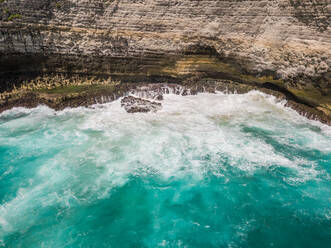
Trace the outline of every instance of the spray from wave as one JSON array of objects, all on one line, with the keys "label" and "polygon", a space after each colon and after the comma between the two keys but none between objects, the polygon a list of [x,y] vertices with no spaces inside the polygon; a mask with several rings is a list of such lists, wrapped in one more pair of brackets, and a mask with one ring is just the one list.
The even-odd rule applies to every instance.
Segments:
[{"label": "spray from wave", "polygon": [[275,98],[256,91],[245,94],[201,94],[193,96],[164,95],[161,110],[156,113],[143,113],[129,114],[121,107],[120,100],[87,108],[66,109],[58,112],[43,106],[34,109],[16,108],[0,114],[0,246],[9,247],[269,247],[306,246],[323,247],[330,242],[331,190],[330,176],[331,154],[331,127],[304,118],[285,106],[285,102],[278,102]]}]

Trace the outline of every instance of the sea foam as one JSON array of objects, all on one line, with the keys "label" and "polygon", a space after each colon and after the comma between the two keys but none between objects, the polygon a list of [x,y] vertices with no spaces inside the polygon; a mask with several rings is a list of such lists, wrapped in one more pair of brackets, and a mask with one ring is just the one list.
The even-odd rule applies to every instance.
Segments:
[{"label": "sea foam", "polygon": [[[81,211],[85,219],[80,221],[87,224],[90,218],[100,218],[99,213],[86,210],[102,207],[109,199],[116,206],[117,192],[126,189],[132,197],[145,191],[151,202],[138,202],[136,207],[147,208],[157,215],[158,211],[164,211],[164,217],[172,214],[166,210],[171,202],[181,205],[194,190],[207,190],[206,195],[212,197],[218,194],[212,187],[230,195],[223,199],[225,204],[234,203],[244,197],[255,211],[251,196],[264,205],[259,187],[264,184],[267,191],[279,188],[279,194],[272,190],[269,195],[285,206],[284,200],[292,199],[297,194],[304,199],[309,193],[317,202],[318,216],[325,216],[330,213],[325,208],[329,202],[308,187],[318,188],[325,193],[330,191],[326,186],[330,178],[331,146],[331,127],[309,120],[285,106],[286,102],[256,91],[245,94],[204,93],[185,97],[173,94],[164,95],[161,110],[155,113],[142,113],[128,114],[120,105],[120,99],[109,103],[57,111],[42,106],[32,109],[16,108],[0,113],[0,126],[1,162],[0,177],[2,182],[0,214],[0,241],[15,244],[15,234],[20,233],[30,241],[33,236],[28,230],[40,227],[39,231],[45,242],[54,245],[42,228],[58,233],[63,224],[79,228],[73,217],[84,218],[74,211]],[[193,219],[186,221],[183,213],[177,213],[177,224],[177,228],[204,228],[210,232],[217,231],[213,220],[198,222]],[[246,224],[236,221],[229,208],[224,205],[224,211],[233,218],[242,238],[247,238],[247,231],[254,229],[254,220],[248,218]],[[159,244],[173,244],[170,236],[160,234],[145,237],[149,247]],[[212,211],[213,206],[202,196],[195,196],[202,205],[196,206],[201,211]],[[162,225],[155,222],[152,233],[162,229]],[[230,227],[224,219],[224,232],[230,232]],[[210,200],[219,208],[223,206],[216,200]],[[133,218],[129,213],[121,218]],[[171,198],[163,198],[167,191]],[[292,192],[292,187],[297,187],[297,191]],[[52,217],[42,219],[50,213]],[[160,200],[163,205],[159,205],[156,198]],[[18,238],[17,243],[26,240]],[[130,204],[130,200],[121,204]],[[118,206],[126,209],[125,205]]]}]

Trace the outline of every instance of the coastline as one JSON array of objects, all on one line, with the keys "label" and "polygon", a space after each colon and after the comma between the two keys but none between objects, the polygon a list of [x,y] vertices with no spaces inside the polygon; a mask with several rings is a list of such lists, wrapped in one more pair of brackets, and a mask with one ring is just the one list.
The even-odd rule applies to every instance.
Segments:
[{"label": "coastline", "polygon": [[257,90],[267,94],[275,96],[278,100],[286,100],[286,106],[291,108],[308,119],[320,121],[322,123],[331,126],[331,117],[322,111],[301,101],[294,95],[284,89],[271,84],[247,84],[236,82],[231,80],[209,79],[196,79],[192,78],[184,80],[180,83],[159,82],[155,83],[143,81],[133,83],[116,81],[110,78],[82,77],[77,76],[69,78],[59,74],[43,77],[39,77],[33,81],[24,83],[18,88],[14,87],[12,91],[0,93],[0,112],[16,107],[21,107],[32,108],[42,104],[56,110],[61,110],[68,107],[78,107],[82,106],[87,107],[99,103],[106,103],[116,100],[121,97],[133,94],[146,99],[152,99],[157,95],[161,95],[171,93],[179,95],[193,95],[206,92],[211,93],[222,92],[228,94],[243,94],[253,90]]}]

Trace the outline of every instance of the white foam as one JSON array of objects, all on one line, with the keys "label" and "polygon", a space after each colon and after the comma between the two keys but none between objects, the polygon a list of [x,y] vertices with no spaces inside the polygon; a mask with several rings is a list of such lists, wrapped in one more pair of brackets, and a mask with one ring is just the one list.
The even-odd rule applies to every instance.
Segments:
[{"label": "white foam", "polygon": [[25,115],[34,114],[46,115],[53,114],[55,111],[48,107],[44,105],[38,105],[40,106],[33,108],[17,107],[11,108],[13,109],[6,110],[1,113],[0,114],[0,118],[13,118]]},{"label": "white foam", "polygon": [[[39,205],[51,205],[55,202],[60,203],[62,207],[70,208],[72,204],[87,204],[94,199],[108,197],[113,188],[125,184],[131,176],[155,176],[165,180],[190,176],[193,183],[197,183],[209,173],[219,176],[224,176],[223,171],[230,166],[248,173],[253,173],[258,169],[269,169],[273,166],[286,167],[296,172],[296,176],[286,179],[290,182],[300,183],[306,180],[313,180],[320,173],[315,164],[299,156],[289,157],[278,151],[266,140],[249,132],[245,132],[245,128],[256,128],[272,133],[272,138],[281,144],[289,144],[293,139],[302,142],[298,146],[303,149],[317,149],[323,152],[330,152],[331,142],[331,128],[313,121],[309,121],[285,106],[285,102],[257,91],[252,91],[246,94],[201,94],[193,96],[164,95],[162,110],[156,113],[144,113],[128,114],[120,105],[120,100],[104,104],[97,104],[89,108],[69,108],[57,112],[43,106],[33,109],[16,108],[0,114],[10,120],[0,124],[0,143],[8,142],[19,147],[28,145],[44,150],[57,148],[61,151],[42,164],[29,186],[18,191],[16,197],[0,206],[0,220],[4,230],[9,232],[20,227],[20,219],[24,217],[31,207]],[[43,127],[46,131],[42,132],[42,136],[37,142],[31,139],[27,130],[26,135],[22,137],[1,137],[5,132],[28,127],[32,129]],[[323,131],[318,133],[313,127],[320,127]],[[33,218],[24,223],[33,223]],[[18,113],[25,113],[19,118]]]}]

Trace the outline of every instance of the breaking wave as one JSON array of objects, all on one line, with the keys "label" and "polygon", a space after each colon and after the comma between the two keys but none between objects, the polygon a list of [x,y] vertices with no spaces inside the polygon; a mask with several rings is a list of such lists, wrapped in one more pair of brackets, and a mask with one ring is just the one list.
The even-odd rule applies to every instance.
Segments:
[{"label": "breaking wave", "polygon": [[331,169],[331,127],[306,119],[284,105],[286,103],[254,90],[245,94],[200,94],[193,96],[164,95],[162,110],[155,113],[144,113],[128,114],[121,108],[119,100],[110,103],[57,111],[42,106],[32,109],[16,108],[0,113],[0,247],[200,247],[324,247],[331,242],[331,197],[330,173]]}]

